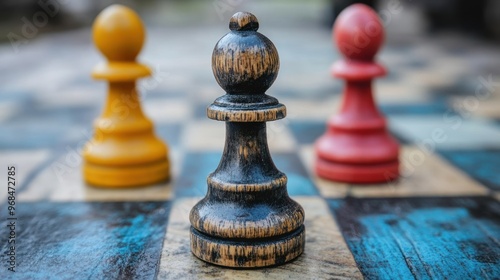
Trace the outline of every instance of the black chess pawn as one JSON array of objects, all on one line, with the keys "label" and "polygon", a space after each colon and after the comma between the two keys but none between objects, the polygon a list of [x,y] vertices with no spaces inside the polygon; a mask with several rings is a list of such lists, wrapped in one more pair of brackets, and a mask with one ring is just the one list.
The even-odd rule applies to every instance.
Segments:
[{"label": "black chess pawn", "polygon": [[293,260],[303,252],[305,243],[304,216],[304,209],[287,195],[287,177],[275,167],[268,149],[266,130],[266,122],[285,118],[286,108],[274,98],[265,94],[276,78],[279,70],[279,58],[276,48],[268,38],[257,32],[259,25],[255,16],[245,12],[239,12],[232,16],[229,26],[231,31],[218,41],[214,49],[212,59],[212,68],[217,81],[227,94],[217,99],[207,110],[208,118],[226,122],[226,140],[223,155],[218,167],[207,179],[208,189],[206,197],[196,204],[190,213],[191,229],[191,249],[194,255],[203,260],[214,264],[231,267],[261,267],[277,265]]}]

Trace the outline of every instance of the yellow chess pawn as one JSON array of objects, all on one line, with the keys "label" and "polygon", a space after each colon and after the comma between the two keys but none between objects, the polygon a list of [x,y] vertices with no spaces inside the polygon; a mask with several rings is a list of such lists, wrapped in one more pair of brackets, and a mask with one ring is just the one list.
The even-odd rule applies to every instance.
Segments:
[{"label": "yellow chess pawn", "polygon": [[101,12],[96,19],[93,26],[93,39],[96,46],[107,59],[105,63],[100,64],[91,72],[94,78],[108,81],[109,85],[107,101],[103,113],[94,123],[95,133],[93,139],[86,143],[83,156],[84,160],[83,172],[85,180],[92,185],[111,188],[130,187],[145,185],[163,181],[169,179],[168,147],[154,135],[152,122],[143,115],[135,83],[137,79],[151,75],[150,68],[135,61],[144,43],[145,30],[140,18],[132,9],[119,5],[112,5]]}]

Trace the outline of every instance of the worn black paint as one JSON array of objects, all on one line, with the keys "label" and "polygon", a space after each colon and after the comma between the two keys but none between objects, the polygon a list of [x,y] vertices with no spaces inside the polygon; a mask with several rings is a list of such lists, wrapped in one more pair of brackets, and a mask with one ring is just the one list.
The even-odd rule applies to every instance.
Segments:
[{"label": "worn black paint", "polygon": [[[277,265],[295,258],[304,250],[304,209],[287,195],[287,176],[278,170],[274,164],[268,148],[265,121],[272,121],[284,118],[286,113],[285,106],[279,103],[277,99],[265,94],[278,75],[279,59],[276,49],[269,39],[257,32],[258,24],[257,19],[251,13],[237,13],[231,18],[230,27],[232,31],[219,40],[214,49],[212,57],[212,70],[217,81],[227,94],[218,98],[207,109],[207,116],[213,119],[226,122],[226,135],[224,151],[218,167],[208,178],[208,190],[206,196],[194,206],[190,213],[191,229],[191,249],[195,255],[208,262],[235,267],[248,267]],[[248,249],[235,253],[227,253],[235,246],[242,246]]]}]

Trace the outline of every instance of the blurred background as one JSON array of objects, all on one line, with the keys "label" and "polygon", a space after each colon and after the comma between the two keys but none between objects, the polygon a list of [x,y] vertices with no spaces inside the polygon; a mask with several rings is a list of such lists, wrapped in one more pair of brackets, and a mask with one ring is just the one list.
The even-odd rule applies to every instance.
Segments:
[{"label": "blurred background", "polygon": [[[354,3],[363,3],[369,5],[378,10],[381,16],[386,21],[393,18],[399,23],[393,25],[390,33],[401,33],[420,34],[424,33],[435,34],[441,32],[451,31],[479,38],[495,40],[500,40],[500,2],[495,0],[478,0],[474,1],[460,0],[421,0],[417,1],[407,0],[321,0],[305,1],[293,0],[289,1],[281,0],[268,1],[230,0],[215,0],[211,1],[191,0],[170,0],[164,1],[156,0],[135,1],[131,0],[115,1],[111,0],[95,1],[57,0],[2,0],[0,4],[0,13],[1,39],[8,40],[8,33],[17,30],[25,21],[42,23],[39,32],[52,32],[75,29],[89,26],[94,18],[102,9],[111,4],[116,3],[124,4],[133,8],[143,15],[148,24],[155,25],[181,26],[194,25],[218,24],[221,20],[225,20],[234,12],[243,9],[249,9],[260,15],[274,15],[272,24],[281,25],[289,25],[284,19],[293,19],[294,24],[306,24],[326,28],[330,28],[336,16],[347,6]],[[47,16],[42,15],[38,12],[44,12]]]},{"label": "blurred background", "polygon": [[[209,122],[205,115],[205,107],[223,93],[213,77],[211,69],[211,54],[216,41],[229,31],[228,20],[236,11],[249,11],[256,15],[260,23],[259,31],[274,41],[280,56],[281,66],[278,78],[269,92],[287,105],[289,121],[313,119],[323,122],[333,113],[340,100],[343,82],[330,76],[329,69],[340,57],[332,41],[331,26],[339,12],[348,5],[359,1],[343,0],[282,0],[266,1],[224,0],[142,1],[4,0],[0,2],[0,117],[0,149],[58,148],[81,141],[83,130],[91,130],[92,120],[98,116],[105,99],[106,83],[90,79],[90,74],[94,66],[104,60],[91,42],[91,25],[97,14],[111,3],[125,4],[137,11],[147,25],[147,40],[138,60],[150,66],[156,72],[151,79],[141,80],[140,90],[143,95],[145,111],[157,124],[158,133],[170,143],[181,143],[171,130],[164,128],[174,122],[182,122],[194,118]],[[382,109],[389,117],[395,134],[399,118],[391,118],[391,113],[409,110],[419,113],[445,114],[450,107],[466,120],[477,117],[500,120],[500,97],[497,80],[500,75],[500,0],[468,0],[366,0],[360,1],[376,9],[386,29],[386,41],[376,59],[388,68],[389,76],[378,79],[375,84],[376,97]],[[478,87],[484,89],[486,99],[476,97]],[[212,140],[222,146],[223,128],[219,138]],[[26,136],[19,139],[19,132]]]}]

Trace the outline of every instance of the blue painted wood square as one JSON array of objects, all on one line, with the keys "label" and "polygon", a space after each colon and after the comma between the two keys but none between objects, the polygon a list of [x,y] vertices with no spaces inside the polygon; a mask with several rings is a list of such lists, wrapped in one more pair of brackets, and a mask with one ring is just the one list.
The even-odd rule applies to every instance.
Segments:
[{"label": "blue painted wood square", "polygon": [[292,132],[295,139],[299,144],[312,144],[325,132],[327,128],[326,123],[328,122],[325,120],[319,121],[315,121],[299,120],[301,121],[294,120],[289,124],[291,132]]},{"label": "blue painted wood square", "polygon": [[[314,144],[316,140],[324,134],[327,128],[327,120],[318,121],[316,120],[299,120],[301,121],[293,120],[289,125],[290,130],[293,135],[295,140],[301,145],[310,144]],[[405,138],[400,136],[399,132],[394,130],[390,130],[392,136],[396,138],[400,144],[407,144],[412,142]]]},{"label": "blue painted wood square", "polygon": [[328,200],[330,207],[340,227],[344,237],[362,273],[369,279],[498,279],[500,275],[500,247],[497,240],[500,235],[500,203],[489,197],[431,197],[359,199],[349,197],[345,199]]},{"label": "blue painted wood square", "polygon": [[181,132],[182,130],[181,125],[177,123],[160,123],[155,125],[155,131],[157,136],[167,143],[168,143],[169,147],[175,147],[179,145]]},{"label": "blue painted wood square", "polygon": [[[57,279],[66,278],[71,275],[76,276],[80,279],[155,279],[157,272],[170,209],[170,202],[96,202],[88,203],[74,202],[68,203],[44,202],[18,203],[16,248],[17,252],[17,271],[14,275],[20,279]],[[8,236],[8,228],[4,225],[0,230],[0,236]],[[6,252],[8,244],[4,241],[1,246],[2,252]],[[7,263],[7,256],[3,253],[0,258],[2,263]]]},{"label": "blue painted wood square", "polygon": [[452,163],[483,184],[493,190],[500,191],[500,149],[493,149],[491,150],[466,150],[440,151],[441,154]]}]

